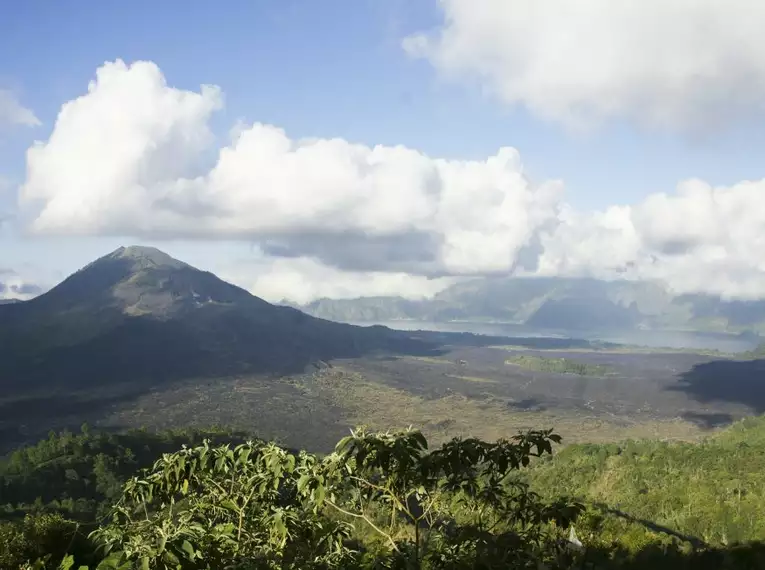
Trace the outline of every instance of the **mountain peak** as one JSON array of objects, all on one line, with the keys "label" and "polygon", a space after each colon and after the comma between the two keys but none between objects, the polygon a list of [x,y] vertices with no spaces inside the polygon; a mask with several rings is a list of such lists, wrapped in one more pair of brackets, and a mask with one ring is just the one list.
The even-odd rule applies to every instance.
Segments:
[{"label": "mountain peak", "polygon": [[154,247],[132,245],[119,248],[103,256],[76,272],[46,294],[36,298],[36,310],[67,311],[75,310],[88,314],[100,314],[105,310],[115,310],[128,315],[148,315],[165,318],[174,312],[204,307],[213,304],[241,302],[252,295],[223,281],[213,275],[195,268]]},{"label": "mountain peak", "polygon": [[189,267],[187,264],[176,259],[156,248],[147,246],[133,246],[121,247],[105,257],[108,259],[125,259],[132,260],[136,266],[140,268],[161,267],[175,268],[177,269]]}]

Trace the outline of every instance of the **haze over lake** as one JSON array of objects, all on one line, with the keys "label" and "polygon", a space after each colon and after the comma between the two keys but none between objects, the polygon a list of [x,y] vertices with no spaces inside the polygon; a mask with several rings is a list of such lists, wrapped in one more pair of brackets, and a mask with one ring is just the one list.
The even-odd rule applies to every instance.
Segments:
[{"label": "haze over lake", "polygon": [[395,320],[372,322],[354,322],[350,323],[362,326],[381,325],[397,330],[426,330],[440,332],[460,332],[494,336],[541,338],[574,338],[656,348],[690,349],[697,350],[718,350],[722,352],[733,353],[743,352],[755,349],[762,341],[760,337],[755,336],[705,332],[681,331],[634,330],[610,331],[582,330],[572,331],[545,329],[521,325],[497,323],[464,322],[460,321],[444,322],[409,320]]}]

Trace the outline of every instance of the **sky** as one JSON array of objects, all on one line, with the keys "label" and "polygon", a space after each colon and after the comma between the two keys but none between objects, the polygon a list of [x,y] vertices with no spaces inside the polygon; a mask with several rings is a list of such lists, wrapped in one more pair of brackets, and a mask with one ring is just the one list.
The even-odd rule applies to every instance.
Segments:
[{"label": "sky", "polygon": [[273,301],[373,295],[429,296],[460,279],[489,275],[546,275],[659,280],[677,292],[701,292],[738,299],[765,298],[765,34],[765,4],[756,0],[580,0],[568,3],[549,0],[233,0],[222,6],[200,0],[124,3],[9,0],[0,4],[0,297],[28,298],[50,288],[77,269],[124,244],[152,245]]}]

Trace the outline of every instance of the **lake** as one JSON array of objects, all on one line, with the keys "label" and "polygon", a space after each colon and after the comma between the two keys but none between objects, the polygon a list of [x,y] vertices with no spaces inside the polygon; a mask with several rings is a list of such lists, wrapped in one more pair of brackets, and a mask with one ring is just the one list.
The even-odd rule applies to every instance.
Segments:
[{"label": "lake", "polygon": [[459,322],[437,322],[405,320],[395,321],[363,322],[350,323],[362,326],[381,325],[392,329],[405,331],[420,330],[467,333],[495,336],[536,338],[571,338],[657,348],[708,350],[717,350],[729,353],[744,352],[756,348],[763,340],[758,337],[737,336],[733,334],[681,331],[641,330],[613,331],[565,330],[549,330],[520,325],[495,323]]}]

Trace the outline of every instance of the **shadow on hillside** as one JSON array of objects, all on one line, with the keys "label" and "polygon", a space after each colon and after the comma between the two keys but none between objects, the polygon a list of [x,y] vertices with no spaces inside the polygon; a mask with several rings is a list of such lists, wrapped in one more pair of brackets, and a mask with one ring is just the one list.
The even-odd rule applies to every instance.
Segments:
[{"label": "shadow on hillside", "polygon": [[657,524],[652,521],[635,517],[625,512],[602,503],[595,503],[595,505],[603,512],[633,523],[637,523],[654,532],[668,535],[690,544],[695,548],[704,548],[708,546],[704,541],[695,537],[689,535],[685,535],[665,526]]},{"label": "shadow on hillside", "polygon": [[589,568],[633,570],[765,570],[765,543],[754,542],[740,545],[734,545],[723,548],[712,547],[703,549],[683,548],[676,546],[649,545],[636,552],[630,552],[625,549],[617,547],[588,548],[575,568]]},{"label": "shadow on hillside", "polygon": [[765,359],[744,361],[728,360],[716,360],[695,365],[692,369],[679,376],[679,385],[670,387],[671,390],[684,392],[697,401],[702,403],[719,402],[727,402],[748,406],[753,413],[760,414],[765,412]]}]

